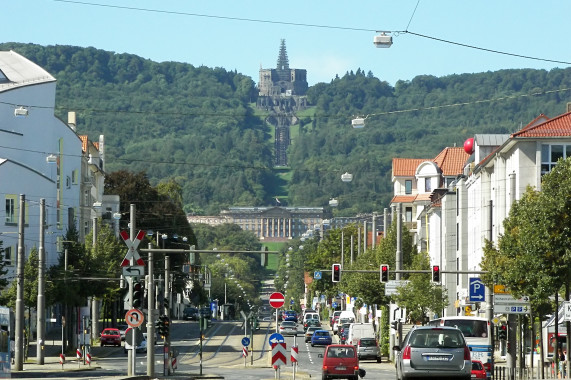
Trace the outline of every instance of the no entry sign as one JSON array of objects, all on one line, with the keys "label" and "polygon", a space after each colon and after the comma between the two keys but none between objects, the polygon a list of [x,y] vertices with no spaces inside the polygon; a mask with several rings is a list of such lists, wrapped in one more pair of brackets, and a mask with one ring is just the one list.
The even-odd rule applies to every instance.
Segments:
[{"label": "no entry sign", "polygon": [[270,295],[269,301],[270,305],[271,306],[277,309],[282,307],[285,303],[285,299],[283,294],[279,292],[275,292]]}]

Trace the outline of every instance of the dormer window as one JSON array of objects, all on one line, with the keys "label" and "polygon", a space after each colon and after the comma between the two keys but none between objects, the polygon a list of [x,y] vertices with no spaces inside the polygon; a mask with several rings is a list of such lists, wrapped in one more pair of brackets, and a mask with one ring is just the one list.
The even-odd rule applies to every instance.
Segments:
[{"label": "dormer window", "polygon": [[425,192],[429,192],[433,191],[431,189],[431,178],[425,178]]}]

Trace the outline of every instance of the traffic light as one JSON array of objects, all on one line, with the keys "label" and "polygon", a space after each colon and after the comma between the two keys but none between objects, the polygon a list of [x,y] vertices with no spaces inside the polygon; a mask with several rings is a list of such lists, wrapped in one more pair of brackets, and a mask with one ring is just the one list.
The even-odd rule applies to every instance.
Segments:
[{"label": "traffic light", "polygon": [[507,338],[507,324],[501,324],[498,329],[498,339],[501,340],[506,340]]},{"label": "traffic light", "polygon": [[340,282],[341,276],[341,264],[340,264],[337,263],[332,265],[332,282]]},{"label": "traffic light", "polygon": [[138,282],[134,282],[136,283],[133,283],[133,300],[132,304],[134,308],[141,308],[143,305],[143,293],[144,295],[142,283]]},{"label": "traffic light", "polygon": [[391,326],[394,330],[398,330],[398,321],[395,320],[391,322]]},{"label": "traffic light", "polygon": [[385,264],[381,264],[380,269],[380,281],[383,283],[387,283],[389,280],[389,265]]},{"label": "traffic light", "polygon": [[432,282],[435,283],[439,283],[441,282],[440,275],[440,266],[438,265],[433,265],[432,268]]},{"label": "traffic light", "polygon": [[166,337],[168,337],[170,333],[170,321],[169,317],[165,315],[166,316],[163,316],[164,334],[162,334]]},{"label": "traffic light", "polygon": [[164,332],[162,320],[159,318],[155,323],[155,328],[157,332],[160,336],[164,336],[163,332]]}]

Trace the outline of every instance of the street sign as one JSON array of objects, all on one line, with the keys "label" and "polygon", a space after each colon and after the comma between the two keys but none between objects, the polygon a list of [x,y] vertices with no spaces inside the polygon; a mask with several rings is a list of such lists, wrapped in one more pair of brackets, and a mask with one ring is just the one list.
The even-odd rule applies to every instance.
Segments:
[{"label": "street sign", "polygon": [[137,265],[144,266],[144,262],[137,251],[137,248],[141,241],[145,236],[145,231],[139,231],[134,240],[130,240],[130,234],[126,231],[121,231],[120,235],[124,241],[128,248],[126,255],[121,264],[122,267],[129,266],[131,265],[130,260],[132,259]]},{"label": "street sign", "polygon": [[530,300],[528,296],[522,296],[521,298],[517,299],[510,294],[497,294],[495,295],[494,296],[494,304],[509,305],[515,305],[524,304],[529,305]]},{"label": "street sign", "polygon": [[481,302],[485,301],[485,286],[483,282],[482,282],[480,278],[470,278],[469,281],[469,301],[472,302]]},{"label": "street sign", "polygon": [[144,320],[144,316],[143,312],[137,309],[132,309],[127,312],[125,316],[125,320],[128,325],[132,327],[136,327],[140,326],[143,322]]},{"label": "street sign", "polygon": [[315,271],[314,274],[314,279],[318,280],[322,278],[322,272],[320,271]]},{"label": "street sign", "polygon": [[241,341],[242,345],[245,346],[249,346],[250,344],[250,339],[247,337],[243,337]]},{"label": "street sign", "polygon": [[145,274],[145,267],[143,266],[124,266],[123,269],[123,276],[126,277],[137,277],[144,276]]},{"label": "street sign", "polygon": [[397,288],[404,286],[410,281],[406,280],[389,280],[389,281],[385,283],[385,295],[393,295],[397,293]]},{"label": "street sign", "polygon": [[285,342],[285,338],[281,334],[277,333],[273,333],[269,338],[269,342],[270,346],[271,346],[276,343],[283,343]]},{"label": "street sign", "polygon": [[272,345],[272,366],[277,366],[286,365],[287,363],[286,351],[287,351],[286,343],[275,343],[273,344]]},{"label": "street sign", "polygon": [[521,304],[517,305],[499,304],[495,304],[493,308],[494,309],[494,313],[517,314],[525,314],[529,313],[531,309],[529,305]]},{"label": "street sign", "polygon": [[564,301],[564,307],[563,305],[564,311],[564,320],[567,321],[571,320],[571,302],[567,301]]},{"label": "street sign", "polygon": [[280,308],[284,305],[285,301],[285,298],[283,294],[279,292],[275,292],[270,295],[269,301],[270,305],[271,306],[276,309]]},{"label": "street sign", "polygon": [[504,285],[494,285],[494,293],[499,294],[497,293],[503,294],[510,293]]}]

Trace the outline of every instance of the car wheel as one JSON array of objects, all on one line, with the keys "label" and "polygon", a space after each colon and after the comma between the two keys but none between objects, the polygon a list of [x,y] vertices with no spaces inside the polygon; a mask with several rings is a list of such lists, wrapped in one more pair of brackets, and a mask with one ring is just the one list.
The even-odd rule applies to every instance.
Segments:
[{"label": "car wheel", "polygon": [[314,347],[314,345],[315,344],[311,343],[311,347]]},{"label": "car wheel", "polygon": [[103,342],[101,342],[100,345],[102,348],[104,346]]},{"label": "car wheel", "polygon": [[326,376],[323,372],[322,376],[322,380],[328,380],[328,376]]},{"label": "car wheel", "polygon": [[377,357],[376,361],[378,362],[376,363],[381,363],[382,362],[382,358],[381,357]]}]

